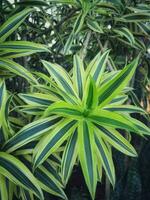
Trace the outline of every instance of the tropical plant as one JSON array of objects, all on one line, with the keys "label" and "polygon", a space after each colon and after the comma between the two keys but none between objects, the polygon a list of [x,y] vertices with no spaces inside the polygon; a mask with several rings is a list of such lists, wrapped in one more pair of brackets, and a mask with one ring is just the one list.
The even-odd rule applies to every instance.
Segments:
[{"label": "tropical plant", "polygon": [[[36,73],[41,83],[32,86],[36,92],[25,94],[19,94],[20,98],[26,103],[21,111],[40,118],[26,126],[22,129],[5,143],[3,150],[11,153],[22,147],[30,142],[40,138],[33,152],[33,169],[37,168],[61,147],[63,150],[61,165],[61,177],[64,185],[66,185],[71,174],[74,164],[79,160],[87,186],[92,197],[94,200],[97,182],[101,180],[103,167],[113,187],[115,183],[115,170],[112,157],[112,146],[127,155],[132,156],[137,156],[137,153],[130,143],[123,136],[119,131],[120,129],[127,131],[123,134],[130,134],[131,131],[141,136],[150,134],[150,130],[141,122],[130,116],[130,113],[138,112],[145,114],[144,110],[138,107],[124,104],[127,99],[127,92],[132,89],[127,86],[135,71],[139,61],[138,57],[120,71],[105,72],[106,66],[108,60],[109,50],[102,54],[98,53],[96,57],[88,65],[85,69],[83,62],[78,55],[74,55],[74,61],[73,72],[67,73],[61,66],[46,61],[42,61],[44,65],[51,77],[41,73]],[[47,84],[43,84],[44,80]]]},{"label": "tropical plant", "polygon": [[25,56],[30,55],[37,52],[44,52],[48,51],[47,47],[43,45],[34,43],[33,42],[23,41],[18,41],[20,40],[14,41],[6,41],[6,40],[24,21],[31,12],[34,9],[25,9],[11,17],[3,24],[0,27],[0,63],[1,73],[1,77],[8,77],[9,73],[11,72],[17,75],[21,76],[26,79],[30,82],[36,82],[36,81],[30,72],[29,72],[23,67],[19,64],[13,61],[12,58],[16,58]]},{"label": "tropical plant", "polygon": [[[149,33],[150,5],[147,0],[105,0],[101,1],[93,0],[89,1],[77,0],[27,0],[16,0],[13,4],[6,0],[0,2],[0,58],[0,184],[0,199],[4,200],[21,199],[47,199],[47,193],[66,199],[67,198],[62,188],[67,184],[75,164],[81,166],[85,180],[91,195],[94,200],[97,181],[102,182],[102,172],[104,167],[106,175],[114,187],[115,183],[115,168],[118,163],[125,170],[124,162],[113,163],[116,153],[113,147],[129,156],[137,156],[136,151],[130,143],[132,131],[141,136],[149,135],[150,131],[144,124],[134,118],[132,113],[138,112],[146,119],[146,114],[141,105],[148,110],[149,76]],[[13,88],[14,94],[6,89],[6,84],[9,89]],[[47,61],[60,62],[61,66]],[[43,59],[44,70],[40,61],[39,57]],[[116,184],[125,189],[120,181]],[[111,57],[109,53],[106,48],[111,49]],[[37,51],[38,55],[30,56]],[[129,105],[130,101],[137,106]],[[73,60],[72,55],[77,53]],[[69,71],[73,64],[73,70]],[[128,186],[133,185],[131,181]],[[61,67],[66,67],[67,71]],[[132,77],[132,82],[128,83]],[[16,95],[18,91],[22,93]],[[147,123],[148,119],[143,121]]]},{"label": "tropical plant", "polygon": [[32,42],[22,41],[5,41],[19,26],[25,19],[30,13],[34,9],[26,9],[9,18],[0,28],[0,73],[1,77],[0,82],[0,200],[11,200],[14,198],[25,200],[26,199],[34,199],[36,195],[40,200],[44,199],[44,197],[42,189],[51,194],[54,194],[60,196],[65,199],[66,197],[62,189],[62,185],[61,180],[59,174],[57,174],[57,170],[60,164],[60,159],[58,155],[54,155],[48,160],[39,168],[35,170],[33,175],[32,169],[31,154],[36,143],[29,144],[23,148],[12,154],[10,154],[6,151],[3,150],[3,147],[6,142],[15,135],[16,131],[25,125],[25,123],[18,119],[18,115],[17,117],[12,116],[13,111],[13,107],[15,104],[12,94],[6,90],[6,85],[4,79],[16,75],[18,75],[24,78],[30,83],[37,83],[37,82],[33,75],[26,69],[11,59],[14,58],[30,55],[34,53],[39,52],[48,51],[47,47],[43,45],[37,44]]}]

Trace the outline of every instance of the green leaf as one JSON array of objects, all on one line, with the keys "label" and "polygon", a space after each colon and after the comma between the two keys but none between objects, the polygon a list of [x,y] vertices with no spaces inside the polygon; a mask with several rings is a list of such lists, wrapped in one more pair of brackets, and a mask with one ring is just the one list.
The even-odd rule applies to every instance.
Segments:
[{"label": "green leaf", "polygon": [[33,193],[41,199],[44,199],[43,194],[38,184],[36,179],[30,171],[23,163],[13,156],[9,154],[2,152],[0,152],[0,174],[4,175],[5,176],[13,182],[18,185],[19,185],[24,188],[28,190],[33,192]]},{"label": "green leaf", "polygon": [[46,1],[42,0],[29,0],[25,1],[27,0],[23,0],[20,2],[15,3],[16,5],[27,6],[39,6],[37,7],[42,6],[50,6]]},{"label": "green leaf", "polygon": [[[34,174],[37,179],[37,181],[42,189],[47,192],[53,195],[58,196],[64,199],[68,199],[67,198],[63,190],[62,189],[61,179],[59,175],[58,174],[57,168],[52,165],[52,161],[50,160],[49,160],[45,162],[39,167],[34,171]],[[32,157],[27,155],[28,156],[23,157],[23,158],[22,162],[26,163],[26,165],[30,166],[31,169],[32,167]]]},{"label": "green leaf", "polygon": [[6,186],[7,182],[6,184],[6,178],[2,175],[0,173],[0,200],[9,200],[8,197],[7,184]]},{"label": "green leaf", "polygon": [[145,22],[143,21],[147,22],[145,21],[150,21],[150,13],[131,13],[133,14],[129,14],[122,16],[119,20],[118,18],[119,21],[128,22]]},{"label": "green leaf", "polygon": [[49,94],[35,93],[31,93],[33,94],[27,93],[29,94],[19,94],[19,97],[26,103],[30,105],[34,105],[32,106],[36,105],[34,106],[39,105],[39,106],[41,105],[45,107],[47,107],[53,103],[59,100],[58,99],[56,96]]},{"label": "green leaf", "polygon": [[99,33],[104,33],[102,27],[100,26],[96,20],[92,19],[88,19],[87,22],[87,26],[93,31]]},{"label": "green leaf", "polygon": [[80,99],[82,99],[83,95],[84,88],[85,78],[85,73],[84,69],[83,62],[78,55],[75,55],[74,57],[73,74],[73,84],[76,90],[78,95],[79,95]]},{"label": "green leaf", "polygon": [[102,55],[99,53],[98,53],[88,66],[86,70],[87,76],[92,76],[92,77],[96,83],[97,87],[99,85],[102,78],[102,76],[106,68],[106,62],[108,61],[108,57],[110,50],[105,51]]},{"label": "green leaf", "polygon": [[72,45],[74,39],[76,35],[77,33],[78,35],[78,33],[81,29],[84,23],[85,14],[81,12],[77,17],[77,18],[73,27],[73,29],[70,35],[69,36],[69,37],[64,47],[64,55],[66,55],[69,51]]},{"label": "green leaf", "polygon": [[19,197],[23,199],[21,200],[34,200],[33,194],[30,192],[29,192],[26,190],[20,187]]},{"label": "green leaf", "polygon": [[113,31],[122,37],[124,37],[133,45],[135,42],[134,36],[133,35],[130,31],[130,30],[124,27],[119,29],[114,29]]},{"label": "green leaf", "polygon": [[119,11],[119,10],[116,4],[111,2],[101,2],[97,1],[99,2],[95,5],[98,7],[100,7],[104,9],[112,10],[118,13]]},{"label": "green leaf", "polygon": [[107,105],[113,105],[111,106],[115,105],[118,106],[116,105],[120,105],[126,102],[128,98],[128,96],[123,94],[124,95],[118,95],[113,99],[112,100],[110,103],[110,104]]},{"label": "green leaf", "polygon": [[93,200],[95,196],[96,185],[97,183],[97,170],[96,161],[95,148],[94,139],[93,128],[89,122],[83,121],[82,123],[82,120],[79,124],[78,129],[78,141],[79,147],[78,145],[79,151],[79,157],[83,174],[87,185],[90,193],[92,197]]},{"label": "green leaf", "polygon": [[109,142],[113,147],[125,154],[131,156],[136,157],[137,155],[136,151],[135,150],[131,144],[120,134],[117,130],[113,129],[106,127],[108,128],[98,125],[96,125],[97,128],[96,129],[97,137],[101,137],[105,140]]},{"label": "green leaf", "polygon": [[68,4],[73,4],[74,5],[75,4],[77,0],[49,0],[49,2],[57,3]]},{"label": "green leaf", "polygon": [[55,129],[54,129],[48,134],[40,140],[36,147],[34,151],[34,168],[35,168],[41,164],[55,151],[56,151],[61,144],[71,135],[74,130],[76,126],[76,122],[74,119],[73,121],[69,119],[70,120],[66,119],[60,122]]},{"label": "green leaf", "polygon": [[139,113],[146,114],[146,111],[143,109],[136,106],[128,105],[109,105],[107,106],[102,109],[115,112],[126,113]]},{"label": "green leaf", "polygon": [[7,120],[7,115],[8,103],[9,105],[8,100],[8,94],[7,94],[5,82],[1,79],[0,82],[0,143],[1,143],[7,140],[9,136],[9,132]]},{"label": "green leaf", "polygon": [[0,28],[0,42],[1,42],[5,41],[7,37],[15,31],[21,24],[30,13],[30,12],[34,10],[32,9],[24,9],[24,10],[16,14],[8,19]]},{"label": "green leaf", "polygon": [[74,33],[72,32],[69,36],[65,44],[64,49],[64,53],[63,51],[64,55],[68,54],[69,51],[71,47],[75,37]]},{"label": "green leaf", "polygon": [[23,105],[25,106],[21,106],[19,112],[28,113],[26,114],[33,115],[38,116],[38,115],[42,116],[45,110],[45,106],[43,106],[35,105],[37,106],[33,105],[35,106],[31,105]]},{"label": "green leaf", "polygon": [[130,116],[125,115],[124,117],[128,120],[132,121],[132,122],[134,125],[134,127],[135,125],[138,130],[138,132],[137,133],[142,136],[144,135],[148,135],[149,137],[150,133],[150,128],[145,125],[145,124],[138,120],[130,117]]},{"label": "green leaf", "polygon": [[46,167],[41,166],[40,167],[36,169],[34,175],[35,173],[35,176],[38,180],[39,184],[43,190],[45,190],[47,192],[56,196],[58,196],[64,199],[68,199],[67,198],[61,187],[60,183],[59,182],[53,175],[54,174],[49,173],[48,169],[44,168]]},{"label": "green leaf", "polygon": [[17,75],[18,75],[24,78],[30,82],[32,83],[36,83],[37,85],[37,81],[33,76],[30,71],[29,71],[23,67],[19,64],[13,61],[8,59],[0,58],[0,68],[9,70],[10,71]]},{"label": "green leaf", "polygon": [[113,162],[112,157],[107,147],[101,137],[97,137],[95,133],[95,139],[97,154],[97,156],[99,160],[96,162],[100,162],[101,161],[106,173],[110,181],[113,186],[115,185],[115,171]]},{"label": "green leaf", "polygon": [[7,41],[9,42],[4,42],[0,44],[0,49],[2,52],[0,54],[1,58],[3,55],[3,59],[4,57],[7,58],[15,58],[29,55],[33,54],[37,52],[49,52],[49,51],[46,47],[46,46],[39,44],[31,42],[25,41]]},{"label": "green leaf", "polygon": [[61,168],[62,182],[63,180],[64,185],[66,185],[70,176],[72,172],[73,167],[77,158],[77,152],[78,154],[77,146],[78,148],[77,143],[77,135],[78,137],[77,128],[71,137],[70,135],[70,137],[66,145],[65,149],[63,153]]},{"label": "green leaf", "polygon": [[99,90],[99,103],[100,107],[103,107],[111,101],[112,101],[112,99],[122,91],[124,87],[128,84],[134,73],[138,64],[138,60],[139,60],[138,58],[134,60],[129,64],[111,80],[102,86]]},{"label": "green leaf", "polygon": [[150,26],[148,24],[140,22],[137,22],[137,25],[144,34],[148,36],[150,35]]},{"label": "green leaf", "polygon": [[4,151],[10,152],[14,151],[20,147],[38,138],[43,134],[52,129],[56,126],[57,126],[57,121],[58,123],[61,118],[58,118],[57,116],[52,116],[44,119],[40,119],[29,124],[25,126],[16,134],[6,142],[3,148]]},{"label": "green leaf", "polygon": [[69,117],[71,118],[72,117],[76,119],[79,119],[77,118],[81,119],[83,110],[79,106],[70,104],[62,101],[57,101],[59,102],[54,103],[45,110],[44,116],[48,116],[53,114],[57,114],[59,116],[66,117],[64,116]]},{"label": "green leaf", "polygon": [[87,84],[85,88],[85,91],[83,100],[84,104],[84,108],[86,108],[87,112],[87,114],[85,110],[84,114],[86,117],[86,113],[87,115],[89,111],[88,110],[94,109],[98,104],[97,88],[96,87],[94,80],[91,78],[89,78],[87,82]]},{"label": "green leaf", "polygon": [[124,129],[130,131],[137,132],[138,134],[138,130],[136,126],[124,116],[121,116],[123,115],[117,113],[104,110],[98,110],[100,111],[95,111],[91,114],[88,116],[88,120],[89,119],[98,124],[102,126],[105,125],[103,126],[108,126],[108,127]]},{"label": "green leaf", "polygon": [[69,93],[71,95],[76,96],[76,95],[73,89],[73,85],[71,79],[71,78],[67,72],[60,66],[56,64],[51,63],[46,61],[42,61],[42,62],[44,66],[48,71],[50,74],[54,79],[60,88],[67,93]]},{"label": "green leaf", "polygon": [[85,15],[85,14],[81,12],[78,16],[75,22],[73,29],[73,33],[76,35],[81,29],[84,23]]}]

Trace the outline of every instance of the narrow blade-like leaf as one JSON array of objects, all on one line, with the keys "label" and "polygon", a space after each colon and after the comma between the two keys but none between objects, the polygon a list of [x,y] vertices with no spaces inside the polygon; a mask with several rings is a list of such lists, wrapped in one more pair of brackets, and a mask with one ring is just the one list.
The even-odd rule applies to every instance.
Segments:
[{"label": "narrow blade-like leaf", "polygon": [[7,178],[14,182],[14,183],[19,185],[28,190],[31,191],[37,196],[41,199],[45,199],[43,197],[43,194],[41,190],[39,185],[38,184],[36,179],[32,174],[28,168],[19,160],[13,156],[9,154],[2,152],[0,152],[0,174],[7,176]]},{"label": "narrow blade-like leaf", "polygon": [[136,59],[133,61],[128,65],[118,74],[111,80],[104,85],[99,89],[99,101],[100,107],[102,107],[110,102],[114,97],[120,93],[129,82],[133,75],[136,69],[138,63],[138,59]]},{"label": "narrow blade-like leaf", "polygon": [[93,128],[89,122],[88,125],[86,121],[84,121],[79,124],[78,132],[78,142],[80,151],[79,152],[79,157],[82,169],[82,171],[84,175],[85,181],[87,185],[91,195],[94,200],[95,195],[97,179],[97,171],[95,150],[94,137]]},{"label": "narrow blade-like leaf", "polygon": [[61,121],[57,126],[52,132],[48,134],[40,140],[36,147],[34,151],[34,168],[35,168],[44,162],[50,155],[51,154],[67,139],[74,130],[76,125],[76,121],[75,120],[71,120],[65,119],[66,120]]}]

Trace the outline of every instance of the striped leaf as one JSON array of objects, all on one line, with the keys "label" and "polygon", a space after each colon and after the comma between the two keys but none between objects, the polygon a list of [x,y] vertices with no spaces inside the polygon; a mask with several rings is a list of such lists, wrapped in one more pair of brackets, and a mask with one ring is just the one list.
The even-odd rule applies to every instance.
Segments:
[{"label": "striped leaf", "polygon": [[8,19],[0,28],[0,42],[1,42],[5,41],[7,37],[15,31],[25,19],[30,13],[30,12],[34,10],[32,9],[24,9],[23,11],[19,12]]},{"label": "striped leaf", "polygon": [[126,102],[128,98],[128,96],[123,94],[124,95],[118,95],[113,99],[112,100],[109,105],[113,105],[111,106],[115,105],[118,106],[116,105],[120,105]]},{"label": "striped leaf", "polygon": [[138,49],[146,51],[146,46],[140,39],[136,38],[135,41],[135,47]]},{"label": "striped leaf", "polygon": [[2,80],[0,80],[0,143],[1,143],[7,140],[9,135],[8,125],[7,120],[7,116],[8,100],[8,95],[6,89],[5,82]]},{"label": "striped leaf", "polygon": [[114,32],[118,34],[120,36],[125,38],[133,45],[135,42],[134,36],[133,35],[130,31],[130,30],[124,27],[119,29],[114,29]]},{"label": "striped leaf", "polygon": [[89,78],[87,82],[87,84],[85,88],[84,99],[83,97],[85,111],[84,112],[85,117],[89,112],[90,109],[94,109],[98,104],[97,88],[96,87],[94,80],[91,78]]},{"label": "striped leaf", "polygon": [[9,71],[14,73],[15,74],[20,76],[24,78],[30,82],[34,83],[38,83],[37,82],[36,80],[30,72],[19,64],[11,60],[7,59],[0,58],[0,68],[9,70]]},{"label": "striped leaf", "polygon": [[85,77],[85,73],[84,69],[83,62],[78,55],[75,55],[74,57],[73,74],[73,84],[76,90],[78,95],[79,95],[80,99],[82,99],[83,95],[84,87]]},{"label": "striped leaf", "polygon": [[82,122],[81,121],[78,127],[78,142],[79,146],[78,147],[80,151],[79,152],[79,157],[83,174],[84,174],[84,176],[87,186],[92,197],[93,200],[95,196],[96,185],[97,183],[97,171],[96,160],[95,151],[94,136],[91,124],[84,121]]},{"label": "striped leaf", "polygon": [[35,170],[35,175],[38,180],[39,184],[43,190],[45,190],[47,192],[56,196],[58,196],[64,199],[68,199],[67,198],[61,187],[60,183],[55,179],[53,175],[49,173],[49,172],[45,167],[41,166],[39,168]]},{"label": "striped leaf", "polygon": [[26,103],[30,105],[37,106],[37,105],[47,107],[59,99],[55,96],[50,94],[34,93],[31,93],[33,94],[27,93],[29,94],[19,94],[19,97]]},{"label": "striped leaf", "polygon": [[36,179],[30,171],[23,163],[13,156],[9,154],[2,152],[0,152],[0,174],[1,174],[5,176],[13,182],[18,185],[19,185],[24,188],[32,192],[42,200],[43,198],[44,200],[43,194],[41,190],[39,185],[38,184]]},{"label": "striped leaf", "polygon": [[27,191],[22,188],[20,188],[20,198],[22,198],[22,200],[34,200],[34,197],[32,193]]},{"label": "striped leaf", "polygon": [[115,77],[119,72],[119,70],[115,70],[108,73],[109,72],[107,72],[103,74],[102,80],[100,84],[100,86],[104,84]]},{"label": "striped leaf", "polygon": [[[47,161],[42,164],[44,165],[42,165],[34,171],[34,175],[37,179],[37,181],[42,189],[47,192],[53,195],[60,197],[64,199],[68,199],[67,198],[63,190],[62,189],[62,185],[60,181],[62,181],[61,180],[58,174],[57,169],[52,166],[52,162],[49,162]],[[21,157],[22,162],[25,163],[26,163],[27,167],[28,165],[31,171],[32,169],[32,160],[31,156],[28,156],[28,155],[24,157]]]},{"label": "striped leaf", "polygon": [[120,21],[127,22],[137,22],[150,21],[150,13],[131,13],[133,14],[128,14],[121,17],[120,20]]},{"label": "striped leaf", "polygon": [[145,124],[138,120],[134,118],[132,118],[129,116],[125,115],[124,117],[128,120],[132,121],[132,122],[134,125],[134,127],[135,125],[138,130],[138,132],[137,133],[142,136],[144,135],[148,135],[149,137],[150,133],[150,128],[145,125]]},{"label": "striped leaf", "polygon": [[[54,95],[58,97],[60,101],[61,100],[65,100],[65,101],[74,105],[78,104],[77,103],[77,98],[74,96],[73,96],[70,94],[61,89],[58,85],[57,86],[55,83],[54,88],[51,88],[49,87],[50,90],[53,94]],[[80,101],[79,98],[78,101]]]},{"label": "striped leaf", "polygon": [[102,27],[99,25],[97,21],[92,19],[88,19],[87,21],[87,25],[92,31],[100,33],[104,33]]},{"label": "striped leaf", "polygon": [[62,179],[59,172],[58,171],[59,169],[58,168],[60,167],[61,159],[59,156],[55,156],[58,154],[52,154],[42,165],[42,167],[46,168],[49,174],[51,174],[51,176],[53,176],[57,181],[58,183],[59,181],[59,186],[62,187],[63,187],[62,180]]},{"label": "striped leaf", "polygon": [[126,113],[139,113],[146,114],[146,111],[143,109],[136,106],[128,105],[109,105],[107,106],[102,109],[115,112]]},{"label": "striped leaf", "polygon": [[22,155],[20,156],[25,155],[32,154],[33,152],[33,150],[38,142],[38,140],[33,140],[35,141],[30,142],[23,146],[22,146],[19,148],[14,152],[12,153],[16,156],[17,156],[20,155],[18,156]]},{"label": "striped leaf", "polygon": [[97,137],[101,136],[99,137],[101,137],[105,140],[109,142],[112,146],[120,151],[125,154],[131,156],[135,157],[136,155],[137,157],[137,154],[135,150],[131,144],[116,130],[114,129],[108,128],[98,125],[96,125],[97,129],[96,127]]},{"label": "striped leaf", "polygon": [[97,7],[102,7],[100,8],[112,10],[118,13],[119,11],[119,10],[116,4],[111,2],[100,2],[98,1],[97,5],[96,3]]},{"label": "striped leaf", "polygon": [[75,36],[73,32],[69,35],[69,36],[65,44],[64,49],[64,53],[63,51],[64,55],[68,54],[68,53],[72,46],[72,44],[74,40]]},{"label": "striped leaf", "polygon": [[14,58],[24,56],[30,55],[37,52],[48,52],[48,48],[47,50],[46,46],[39,44],[31,42],[25,41],[7,41],[9,42],[4,42],[0,44],[0,49],[2,52],[1,54],[0,52],[0,56],[2,56],[6,58],[6,57],[9,58]]},{"label": "striped leaf", "polygon": [[15,3],[16,5],[27,6],[39,6],[37,7],[42,6],[50,6],[46,1],[40,0],[31,0],[25,1],[27,0],[22,0],[21,2],[17,2]]},{"label": "striped leaf", "polygon": [[0,83],[0,109],[2,109],[3,105],[3,101],[7,98],[5,97],[6,95],[6,88],[5,83],[1,78]]},{"label": "striped leaf", "polygon": [[98,162],[97,160],[97,181],[101,183],[102,179],[103,172],[102,165],[102,164],[99,159],[97,155]]},{"label": "striped leaf", "polygon": [[72,82],[70,77],[68,73],[60,66],[56,64],[51,63],[46,61],[42,61],[42,62],[44,66],[48,71],[50,74],[54,79],[60,88],[67,93],[69,93],[71,95],[76,96],[72,86]]},{"label": "striped leaf", "polygon": [[31,123],[25,126],[16,134],[6,142],[3,148],[4,151],[10,152],[14,151],[20,147],[38,138],[43,134],[52,129],[56,126],[57,126],[57,121],[58,123],[61,118],[59,118],[55,116],[51,116],[51,117],[43,119],[38,120]]},{"label": "striped leaf", "polygon": [[76,34],[80,31],[84,23],[85,15],[85,14],[81,12],[78,16],[75,22],[73,29],[73,33]]},{"label": "striped leaf", "polygon": [[128,83],[132,77],[135,71],[138,64],[138,59],[135,59],[128,65],[111,80],[104,85],[99,89],[99,101],[100,107],[102,107],[104,106],[112,100],[115,96],[119,94]]},{"label": "striped leaf", "polygon": [[97,154],[98,160],[99,158],[98,162],[100,162],[101,161],[106,173],[110,181],[113,186],[115,185],[115,171],[113,162],[112,157],[109,151],[108,150],[108,149],[101,137],[97,137],[96,133],[95,135],[95,139]]},{"label": "striped leaf", "polygon": [[74,4],[77,3],[75,2],[79,0],[77,0],[49,0],[49,2],[57,3],[68,4]]},{"label": "striped leaf", "polygon": [[9,200],[8,197],[7,183],[6,181],[7,181],[5,177],[4,176],[0,174],[0,200]]},{"label": "striped leaf", "polygon": [[59,116],[68,117],[77,119],[79,118],[80,120],[82,116],[82,112],[83,112],[81,108],[81,107],[74,105],[72,105],[62,101],[57,101],[59,102],[54,103],[46,109],[44,114],[45,114],[46,117],[53,114],[57,114]]},{"label": "striped leaf", "polygon": [[93,67],[94,65],[95,67],[95,64],[100,57],[101,56],[101,52],[98,52],[100,53],[96,53],[98,54],[91,60],[86,69],[86,71],[87,77],[89,75],[91,70]]},{"label": "striped leaf", "polygon": [[69,139],[66,145],[65,149],[63,153],[61,168],[61,172],[62,180],[64,184],[65,185],[66,185],[70,176],[74,165],[77,158],[77,152],[78,154],[77,146],[78,148],[77,143],[77,138],[78,134],[76,129],[75,131],[71,137]]},{"label": "striped leaf", "polygon": [[120,115],[122,114],[117,113],[104,110],[100,110],[99,112],[97,111],[93,112],[93,114],[89,115],[88,118],[97,124],[101,125],[101,126],[105,125],[103,126],[108,126],[108,127],[124,129],[130,131],[139,133],[138,132],[138,130],[136,126],[124,116]]},{"label": "striped leaf", "polygon": [[137,25],[144,34],[148,36],[150,35],[150,28],[148,24],[140,22],[138,22]]},{"label": "striped leaf", "polygon": [[99,85],[102,78],[102,76],[104,72],[104,71],[106,68],[106,63],[108,60],[108,56],[110,51],[108,50],[106,51],[101,55],[99,52],[92,61],[87,68],[86,72],[88,77],[88,75],[92,76],[92,77],[96,83],[96,85]]},{"label": "striped leaf", "polygon": [[31,115],[37,115],[35,116],[41,115],[42,116],[45,110],[45,106],[41,106],[37,105],[38,106],[29,105],[25,105],[19,108],[21,109],[18,111]]},{"label": "striped leaf", "polygon": [[41,164],[55,151],[56,151],[61,144],[71,135],[74,130],[76,126],[76,122],[74,119],[73,121],[71,120],[65,119],[58,124],[56,128],[52,130],[50,134],[48,134],[40,140],[36,147],[34,151],[34,168],[35,168]]},{"label": "striped leaf", "polygon": [[64,55],[68,54],[69,51],[72,46],[73,41],[76,35],[81,29],[84,23],[84,21],[85,15],[81,12],[77,17],[77,18],[73,27],[73,29],[70,35],[69,36],[69,37],[64,47]]}]

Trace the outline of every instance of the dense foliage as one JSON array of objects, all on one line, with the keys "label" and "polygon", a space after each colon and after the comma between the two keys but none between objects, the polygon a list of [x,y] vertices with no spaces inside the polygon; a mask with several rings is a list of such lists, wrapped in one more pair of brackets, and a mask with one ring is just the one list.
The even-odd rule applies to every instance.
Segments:
[{"label": "dense foliage", "polygon": [[[122,178],[129,162],[122,157],[114,148],[129,156],[137,157],[137,152],[142,155],[141,147],[144,142],[143,138],[150,135],[149,122],[149,90],[150,25],[150,6],[149,1],[111,0],[83,0],[15,0],[13,4],[6,0],[0,2],[0,128],[0,200],[27,199],[52,199],[56,198],[67,199],[64,188],[70,184],[69,180],[73,175],[75,167],[81,168],[86,186],[92,199],[96,198],[96,187],[98,191],[100,181],[103,185],[106,175],[115,189],[110,198],[110,187],[106,178],[106,199],[128,199],[123,191],[125,182]],[[139,195],[139,200],[142,200],[139,172],[136,162],[142,162],[136,158],[128,174],[126,190],[136,190]],[[131,199],[135,198],[131,192]],[[122,179],[119,179],[119,172]]]}]

